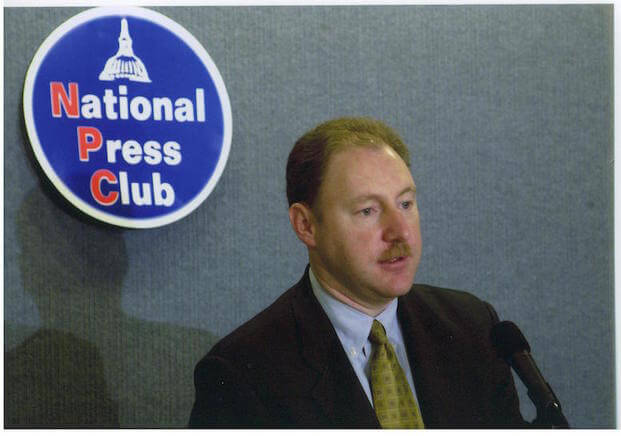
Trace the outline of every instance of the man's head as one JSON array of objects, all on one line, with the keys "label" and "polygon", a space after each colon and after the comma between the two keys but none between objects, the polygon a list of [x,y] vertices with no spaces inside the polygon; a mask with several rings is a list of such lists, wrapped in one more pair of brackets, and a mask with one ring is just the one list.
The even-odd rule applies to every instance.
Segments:
[{"label": "man's head", "polygon": [[290,207],[293,203],[304,203],[313,207],[327,165],[333,153],[348,147],[357,146],[389,145],[400,156],[409,168],[410,164],[409,151],[398,134],[388,126],[380,121],[369,118],[340,118],[321,123],[298,139],[289,155],[286,172],[287,188],[287,196]]},{"label": "man's head", "polygon": [[317,278],[330,293],[342,301],[370,314],[377,314],[393,299],[408,292],[412,284],[421,255],[421,241],[415,185],[409,170],[409,152],[397,134],[381,122],[364,118],[349,118],[329,121],[310,131],[297,141],[289,157],[287,168],[287,192],[290,206],[289,213],[291,224],[298,237],[308,247],[310,263]]}]

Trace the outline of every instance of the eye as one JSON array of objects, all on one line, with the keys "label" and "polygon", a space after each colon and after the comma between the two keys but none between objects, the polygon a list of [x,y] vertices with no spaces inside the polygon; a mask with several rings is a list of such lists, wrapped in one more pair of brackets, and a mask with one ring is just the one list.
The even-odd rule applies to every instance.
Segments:
[{"label": "eye", "polygon": [[361,210],[360,213],[364,216],[370,216],[372,213],[373,209],[369,207]]},{"label": "eye", "polygon": [[413,201],[405,201],[401,202],[402,209],[410,209],[412,207],[413,203]]}]

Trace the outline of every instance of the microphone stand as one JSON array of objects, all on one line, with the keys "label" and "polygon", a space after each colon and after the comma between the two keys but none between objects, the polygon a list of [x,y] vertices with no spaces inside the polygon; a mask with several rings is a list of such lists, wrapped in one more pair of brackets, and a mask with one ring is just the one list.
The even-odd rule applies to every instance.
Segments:
[{"label": "microphone stand", "polygon": [[568,422],[561,410],[560,402],[549,386],[549,385],[546,381],[546,384],[549,388],[549,392],[553,395],[553,399],[544,404],[537,404],[536,398],[540,398],[530,390],[528,391],[528,395],[535,405],[538,414],[532,424],[538,428],[555,429],[569,429],[570,427]]}]

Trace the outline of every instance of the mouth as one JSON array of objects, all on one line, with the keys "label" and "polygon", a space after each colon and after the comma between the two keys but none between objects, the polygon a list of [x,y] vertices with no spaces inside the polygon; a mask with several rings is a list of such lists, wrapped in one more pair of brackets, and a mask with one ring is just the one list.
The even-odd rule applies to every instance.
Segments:
[{"label": "mouth", "polygon": [[402,264],[408,258],[412,256],[412,252],[411,248],[408,244],[404,243],[400,243],[393,246],[388,250],[387,250],[380,256],[378,260],[380,265],[384,266],[397,265]]},{"label": "mouth", "polygon": [[386,272],[397,273],[403,272],[406,269],[408,269],[410,264],[408,260],[410,256],[395,256],[397,257],[392,257],[380,260],[379,263],[380,268]]},{"label": "mouth", "polygon": [[402,255],[383,259],[378,262],[378,266],[383,272],[391,274],[401,274],[410,270],[411,266],[411,262],[409,262],[410,257]]},{"label": "mouth", "polygon": [[404,261],[406,258],[406,256],[396,256],[398,257],[394,257],[383,260],[380,260],[380,264],[390,265],[398,263]]}]

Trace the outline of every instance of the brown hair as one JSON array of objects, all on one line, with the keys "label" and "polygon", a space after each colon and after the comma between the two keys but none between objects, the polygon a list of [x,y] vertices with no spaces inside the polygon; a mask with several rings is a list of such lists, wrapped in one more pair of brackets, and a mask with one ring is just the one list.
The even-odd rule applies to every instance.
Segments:
[{"label": "brown hair", "polygon": [[410,168],[410,157],[407,147],[397,133],[391,128],[382,122],[374,119],[362,118],[341,118],[327,121],[310,130],[297,140],[289,155],[286,172],[287,195],[289,206],[297,202],[305,203],[312,208],[318,193],[325,170],[332,154],[349,146],[379,147],[385,145],[391,147]]}]

